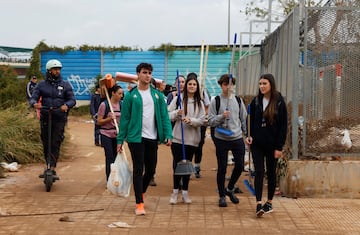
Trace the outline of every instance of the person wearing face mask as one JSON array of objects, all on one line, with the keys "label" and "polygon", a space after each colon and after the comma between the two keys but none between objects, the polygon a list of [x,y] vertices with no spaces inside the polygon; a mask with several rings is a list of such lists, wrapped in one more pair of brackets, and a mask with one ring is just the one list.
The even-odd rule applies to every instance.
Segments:
[{"label": "person wearing face mask", "polygon": [[[46,162],[49,161],[50,167],[54,174],[54,179],[59,179],[55,170],[60,153],[60,148],[64,138],[64,131],[69,111],[72,108],[76,105],[76,101],[72,87],[68,81],[63,80],[61,74],[62,64],[59,60],[51,59],[46,64],[46,69],[45,80],[40,81],[33,91],[32,96],[29,102],[30,107],[37,109],[40,109],[40,116],[41,138],[43,146],[43,151]],[[51,137],[48,136],[49,113],[51,110]],[[48,151],[49,138],[51,138],[51,150],[50,157]],[[41,97],[41,104],[39,101]]]}]

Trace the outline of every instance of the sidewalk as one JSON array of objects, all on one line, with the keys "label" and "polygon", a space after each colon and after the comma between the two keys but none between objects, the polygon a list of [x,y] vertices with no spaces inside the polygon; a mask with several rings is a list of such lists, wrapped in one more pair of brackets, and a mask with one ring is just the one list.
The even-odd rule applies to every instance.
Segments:
[{"label": "sidewalk", "polygon": [[[193,179],[190,183],[190,195],[193,203],[189,205],[181,203],[174,205],[169,205],[169,198],[172,184],[169,149],[163,146],[159,147],[159,163],[156,178],[158,186],[150,187],[145,196],[146,216],[135,216],[133,191],[128,198],[115,197],[105,190],[103,149],[91,145],[92,124],[69,123],[71,135],[71,141],[77,143],[77,147],[70,152],[76,155],[73,159],[60,162],[57,170],[61,180],[56,182],[51,192],[45,192],[45,187],[37,176],[43,166],[38,164],[25,166],[18,172],[9,174],[8,178],[0,180],[0,215],[0,234],[161,234],[293,234],[360,234],[360,200],[352,199],[306,198],[293,199],[282,197],[276,197],[273,202],[274,212],[266,215],[262,218],[255,218],[255,199],[247,192],[238,195],[241,203],[234,205],[228,200],[228,208],[218,208],[218,199],[215,189],[215,182],[214,159],[209,158],[204,164],[203,178]],[[124,222],[134,227],[128,228],[111,228],[107,226],[118,221]],[[206,151],[212,151],[209,141]],[[241,185],[243,177],[239,183],[241,188],[246,189]]]}]

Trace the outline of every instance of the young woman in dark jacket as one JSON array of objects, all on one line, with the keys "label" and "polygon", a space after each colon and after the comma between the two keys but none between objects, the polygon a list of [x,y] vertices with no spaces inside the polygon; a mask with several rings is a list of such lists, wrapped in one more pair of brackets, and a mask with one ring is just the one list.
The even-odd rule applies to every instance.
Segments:
[{"label": "young woman in dark jacket", "polygon": [[[275,80],[272,74],[265,74],[260,76],[259,85],[259,91],[257,96],[252,101],[250,105],[250,137],[246,138],[246,144],[251,145],[251,149],[255,171],[255,189],[257,205],[256,210],[256,214],[259,218],[265,213],[269,213],[273,211],[272,202],[276,186],[276,168],[278,159],[282,156],[282,151],[286,140],[287,130],[287,113],[286,104],[283,97],[276,89]],[[264,172],[265,172],[264,167],[265,163],[268,182],[268,192],[266,204],[262,205],[262,196]]]}]

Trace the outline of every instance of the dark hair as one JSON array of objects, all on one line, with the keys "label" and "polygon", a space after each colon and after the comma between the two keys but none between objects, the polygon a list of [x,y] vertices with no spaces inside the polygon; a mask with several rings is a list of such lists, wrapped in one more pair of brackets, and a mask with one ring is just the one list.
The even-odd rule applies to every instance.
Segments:
[{"label": "dark hair", "polygon": [[197,79],[197,74],[193,72],[192,72],[187,75],[187,79],[192,78]]},{"label": "dark hair", "polygon": [[[229,84],[230,76],[229,74],[223,74],[218,81],[218,84],[221,86],[223,83],[228,84]],[[232,84],[235,85],[235,80],[236,80],[233,76],[232,78]]]},{"label": "dark hair", "polygon": [[[271,125],[274,121],[275,120],[275,116],[277,112],[277,104],[280,94],[277,90],[276,87],[274,76],[271,74],[264,74],[262,75],[261,75],[259,80],[264,79],[268,80],[270,84],[271,89],[270,92],[270,98],[269,103],[264,112],[263,113],[263,117],[267,119]],[[259,88],[258,95],[259,100],[262,100],[263,96]]]},{"label": "dark hair", "polygon": [[156,87],[156,82],[154,78],[151,78],[151,84],[155,89]]},{"label": "dark hair", "polygon": [[174,86],[176,89],[177,91],[178,88],[179,83],[178,85],[178,80],[181,76],[182,79],[183,77],[185,81],[186,79],[184,75],[178,75],[175,79],[175,80],[174,84],[175,82]]},{"label": "dark hair", "polygon": [[196,106],[201,107],[201,103],[200,88],[199,83],[196,77],[193,76],[189,77],[189,75],[185,82],[183,98],[184,110],[184,114],[187,115],[187,108],[188,98],[187,85],[189,81],[193,80],[196,82],[197,86],[197,88],[194,94],[194,110],[196,110]]},{"label": "dark hair", "polygon": [[112,94],[112,93],[116,93],[119,89],[122,89],[122,87],[118,85],[114,85],[114,86],[108,89],[109,95],[111,98]]},{"label": "dark hair", "polygon": [[136,72],[139,73],[140,73],[141,69],[146,69],[150,71],[153,71],[153,68],[151,64],[147,63],[140,63],[136,68]]}]

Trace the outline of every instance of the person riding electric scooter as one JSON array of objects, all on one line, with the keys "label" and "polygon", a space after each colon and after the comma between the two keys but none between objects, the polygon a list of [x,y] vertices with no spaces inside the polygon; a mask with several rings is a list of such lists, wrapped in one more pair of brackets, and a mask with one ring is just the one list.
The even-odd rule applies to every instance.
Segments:
[{"label": "person riding electric scooter", "polygon": [[[47,167],[44,173],[38,177],[43,178],[50,169],[54,181],[59,179],[55,170],[59,156],[61,144],[64,138],[64,130],[67,120],[68,113],[71,108],[75,106],[76,102],[72,87],[68,81],[63,80],[60,73],[62,68],[62,64],[59,60],[53,59],[46,62],[46,69],[45,80],[39,82],[37,86],[34,89],[30,102],[30,106],[40,110],[40,116],[41,138],[43,146],[43,151]],[[50,190],[47,185],[47,191],[51,191]],[[39,103],[40,97],[41,99],[41,103]],[[46,184],[45,179],[44,182]]]}]

